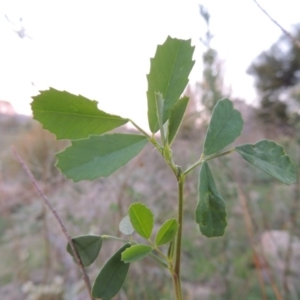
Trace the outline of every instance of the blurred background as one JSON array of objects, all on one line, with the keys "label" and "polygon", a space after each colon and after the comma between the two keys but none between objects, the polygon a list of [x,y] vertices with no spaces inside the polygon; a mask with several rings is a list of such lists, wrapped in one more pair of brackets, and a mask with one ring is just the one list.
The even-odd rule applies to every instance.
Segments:
[{"label": "blurred background", "polygon": [[[243,133],[234,144],[253,143],[263,138],[272,139],[283,146],[298,168],[300,161],[300,122],[299,118],[300,90],[300,49],[295,41],[300,42],[299,2],[291,0],[280,1],[262,0],[258,3],[293,36],[294,41],[266,16],[253,0],[246,1],[230,0],[195,1],[191,0],[163,1],[4,1],[0,3],[0,251],[0,299],[19,300],[36,300],[87,299],[87,295],[78,269],[65,250],[66,240],[52,216],[47,210],[11,152],[11,144],[19,152],[65,223],[72,236],[91,233],[121,236],[118,227],[119,221],[125,216],[130,203],[138,201],[146,203],[155,213],[157,227],[174,215],[176,206],[176,182],[160,156],[149,146],[127,165],[108,178],[75,183],[64,178],[55,167],[55,154],[69,144],[65,141],[56,141],[54,136],[43,129],[31,116],[30,101],[40,91],[52,87],[97,100],[102,110],[130,118],[147,130],[146,78],[157,44],[162,44],[168,35],[183,39],[191,39],[196,48],[194,55],[196,62],[185,92],[191,99],[182,127],[174,146],[175,162],[185,168],[197,160],[201,152],[207,126],[214,106],[219,99],[228,97],[241,112],[245,123]],[[300,298],[299,278],[300,274],[299,183],[288,187],[246,164],[235,153],[211,162],[217,186],[227,205],[228,226],[224,237],[209,239],[202,236],[194,219],[194,211],[197,201],[197,169],[187,178],[182,266],[184,299],[238,299],[282,299],[295,300]],[[173,300],[172,282],[168,273],[158,267],[149,258],[132,265],[125,283],[120,293],[115,299],[156,299]],[[87,270],[92,280],[112,252],[121,246],[115,242],[104,242],[97,262]],[[121,131],[134,131],[125,126]]]}]

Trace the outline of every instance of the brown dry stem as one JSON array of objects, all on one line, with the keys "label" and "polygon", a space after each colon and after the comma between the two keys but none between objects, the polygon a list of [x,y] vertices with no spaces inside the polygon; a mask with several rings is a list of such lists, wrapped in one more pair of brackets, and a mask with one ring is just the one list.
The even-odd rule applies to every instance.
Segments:
[{"label": "brown dry stem", "polygon": [[52,213],[59,224],[63,233],[65,236],[70,245],[76,261],[81,271],[83,278],[85,284],[89,294],[91,300],[95,300],[94,299],[91,292],[91,286],[89,278],[86,272],[82,262],[73,242],[71,237],[66,228],[62,220],[59,216],[57,212],[48,199],[41,188],[40,187],[35,178],[23,160],[14,147],[12,147],[12,151],[14,155],[20,164],[30,180],[36,190],[48,208]]}]

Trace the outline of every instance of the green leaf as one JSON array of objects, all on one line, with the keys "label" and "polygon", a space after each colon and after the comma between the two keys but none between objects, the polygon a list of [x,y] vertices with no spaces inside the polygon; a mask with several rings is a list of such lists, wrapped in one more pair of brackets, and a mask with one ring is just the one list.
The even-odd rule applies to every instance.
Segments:
[{"label": "green leaf", "polygon": [[130,221],[130,219],[128,215],[124,217],[119,224],[119,229],[123,234],[127,235],[131,235],[134,231],[134,229]]},{"label": "green leaf", "polygon": [[40,95],[33,97],[33,101],[31,105],[33,113],[33,117],[43,125],[43,127],[56,135],[57,139],[77,139],[86,138],[91,134],[99,135],[109,131],[127,123],[128,120],[115,115],[108,114],[98,109],[96,101],[92,101],[80,95],[74,95],[64,91],[59,91],[52,88],[48,90],[42,91]]},{"label": "green leaf", "polygon": [[219,100],[213,110],[211,119],[206,136],[203,151],[204,155],[209,155],[217,152],[221,150],[230,144],[240,135],[243,128],[243,121],[240,112],[234,109],[231,101],[227,99]]},{"label": "green leaf", "polygon": [[142,244],[137,244],[139,245],[134,245],[129,248],[126,249],[122,254],[122,260],[126,263],[134,262],[135,261],[140,260],[147,256],[151,253],[152,249],[152,247],[151,246]]},{"label": "green leaf", "polygon": [[275,142],[267,140],[263,140],[255,144],[247,144],[236,147],[236,151],[247,161],[261,170],[282,182],[288,185],[292,184],[296,182],[296,170],[288,155],[286,155],[282,146],[275,143]]},{"label": "green leaf", "polygon": [[147,75],[148,85],[147,97],[148,101],[148,119],[151,132],[155,133],[159,128],[158,120],[156,110],[156,104],[155,93],[159,92],[163,94],[164,104],[163,123],[169,118],[170,112],[183,92],[188,82],[188,76],[194,64],[192,58],[194,49],[191,45],[191,40],[184,40],[168,37],[163,45],[158,45],[156,52],[155,57],[151,59],[150,73]]},{"label": "green leaf", "polygon": [[159,246],[167,243],[171,241],[175,236],[177,232],[178,228],[178,223],[176,219],[169,219],[161,226],[157,234],[156,239],[156,245]]},{"label": "green leaf", "polygon": [[149,239],[151,235],[153,229],[154,223],[154,218],[153,214],[150,209],[143,204],[138,202],[139,203],[135,203],[130,206],[128,211],[131,223],[135,230],[138,234],[146,239]]},{"label": "green leaf", "polygon": [[158,123],[160,131],[161,139],[163,143],[164,145],[165,143],[165,134],[163,116],[164,104],[164,100],[161,93],[160,92],[156,92],[155,95],[156,107],[156,111]]},{"label": "green leaf", "polygon": [[96,278],[92,288],[92,293],[93,297],[97,298],[101,298],[103,300],[109,300],[113,298],[117,294],[121,288],[125,280],[130,264],[124,263],[121,259],[121,255],[123,251],[131,246],[129,243],[122,246],[106,263]]},{"label": "green leaf", "polygon": [[179,99],[172,110],[171,111],[169,120],[168,133],[168,141],[169,145],[171,145],[179,129],[185,113],[187,106],[189,102],[189,98],[187,97],[182,97],[184,98]]},{"label": "green leaf", "polygon": [[108,134],[100,136],[91,136],[87,139],[77,140],[73,141],[71,146],[66,148],[64,151],[57,154],[58,161],[57,166],[65,176],[72,179],[76,182],[84,179],[91,180],[100,177],[106,177],[124,165],[141,151],[147,142],[147,138],[141,135],[123,134]]},{"label": "green leaf", "polygon": [[196,222],[200,225],[200,230],[202,234],[208,237],[215,237],[224,235],[224,232],[227,225],[226,216],[225,202],[219,194],[216,188],[215,183],[207,162],[203,162],[200,173],[199,180],[199,201],[196,208],[195,214],[196,218]]},{"label": "green leaf", "polygon": [[[94,262],[98,255],[100,251],[102,244],[102,240],[101,236],[93,235],[83,235],[85,236],[80,236],[73,238],[72,239],[72,240],[80,258],[84,266],[86,267],[90,265]],[[69,243],[67,245],[67,252],[72,256],[74,256],[71,247]]]}]

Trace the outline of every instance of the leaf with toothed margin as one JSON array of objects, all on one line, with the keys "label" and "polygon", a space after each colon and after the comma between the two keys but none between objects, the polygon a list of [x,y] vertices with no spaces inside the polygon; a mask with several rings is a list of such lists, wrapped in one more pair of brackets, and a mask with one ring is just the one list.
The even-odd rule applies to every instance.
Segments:
[{"label": "leaf with toothed margin", "polygon": [[33,101],[31,104],[34,119],[38,121],[42,124],[43,128],[48,130],[56,135],[57,139],[70,139],[70,140],[86,138],[90,135],[99,135],[112,130],[127,123],[129,120],[118,116],[109,114],[97,108],[97,104],[98,102],[90,100],[80,95],[74,95],[65,91],[61,91],[51,88],[49,90],[43,91],[37,96],[33,97]]},{"label": "leaf with toothed margin", "polygon": [[169,219],[162,225],[158,231],[155,241],[156,245],[159,246],[167,243],[173,240],[177,233],[179,225],[176,219]]},{"label": "leaf with toothed margin", "polygon": [[72,145],[68,147],[63,151],[57,154],[58,161],[56,165],[66,177],[71,178],[75,182],[82,180],[92,180],[101,177],[107,177],[115,171],[127,163],[141,151],[148,141],[146,137],[141,135],[127,134],[104,134],[106,135],[96,136],[92,135],[88,139],[74,140],[72,141]]},{"label": "leaf with toothed margin", "polygon": [[139,202],[135,203],[134,203],[129,207],[128,212],[131,223],[134,229],[138,234],[146,239],[149,239],[151,235],[153,229],[154,223],[154,216],[152,212],[148,207],[143,204]]},{"label": "leaf with toothed margin", "polygon": [[243,121],[240,112],[234,109],[232,102],[228,99],[224,99],[219,101],[214,108],[212,114],[211,120],[207,131],[205,140],[204,145],[204,149],[203,151],[204,155],[209,155],[217,152],[221,150],[233,142],[240,135],[243,128]]},{"label": "leaf with toothed margin", "polygon": [[188,82],[188,76],[194,64],[192,58],[194,49],[191,45],[191,40],[181,40],[168,36],[166,40],[163,44],[158,46],[155,55],[151,60],[150,73],[147,75],[148,85],[147,97],[148,101],[148,118],[150,130],[154,133],[158,131],[159,127],[158,119],[156,109],[156,104],[155,93],[161,93],[164,100],[163,123],[164,123],[168,120],[171,111],[183,92]]},{"label": "leaf with toothed margin", "polygon": [[272,141],[267,140],[263,140],[255,144],[246,144],[236,147],[236,151],[247,161],[258,168],[271,176],[288,185],[292,184],[296,182],[296,170],[288,155],[286,155],[282,146]]}]

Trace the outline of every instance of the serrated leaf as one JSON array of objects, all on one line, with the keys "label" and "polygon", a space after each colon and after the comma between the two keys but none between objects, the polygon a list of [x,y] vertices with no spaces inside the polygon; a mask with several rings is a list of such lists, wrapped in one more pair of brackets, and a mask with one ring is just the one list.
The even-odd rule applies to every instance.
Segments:
[{"label": "serrated leaf", "polygon": [[147,256],[151,253],[152,249],[152,247],[148,245],[138,244],[139,245],[134,245],[129,248],[126,249],[122,254],[122,260],[126,263],[130,263],[135,261],[140,260]]},{"label": "serrated leaf", "polygon": [[100,136],[91,136],[87,139],[78,140],[72,141],[72,145],[68,147],[63,151],[57,154],[58,161],[57,166],[67,178],[71,178],[75,182],[82,180],[92,180],[101,177],[106,177],[124,165],[141,151],[147,142],[147,138],[141,135],[125,134],[108,134]]},{"label": "serrated leaf", "polygon": [[122,246],[105,264],[96,278],[92,288],[92,296],[96,298],[100,298],[103,300],[110,300],[118,293],[122,286],[125,280],[130,264],[126,263],[121,260],[121,255],[123,251],[131,246],[129,243]]},{"label": "serrated leaf", "polygon": [[296,170],[288,155],[286,155],[282,146],[272,141],[267,140],[263,140],[255,144],[247,144],[236,147],[236,151],[247,161],[258,168],[271,176],[288,185],[292,184],[296,182]]},{"label": "serrated leaf", "polygon": [[196,221],[199,224],[201,233],[208,237],[212,237],[223,236],[225,229],[227,225],[226,216],[227,216],[226,212],[225,203],[223,199],[218,192],[212,175],[207,162],[203,162],[200,172],[199,181],[199,201],[197,205],[195,213]]},{"label": "serrated leaf", "polygon": [[124,217],[119,224],[119,229],[123,234],[127,235],[131,235],[134,231],[134,229],[130,221],[130,219],[128,215]]},{"label": "serrated leaf", "polygon": [[157,246],[159,246],[167,243],[171,241],[175,236],[177,232],[178,228],[178,223],[176,219],[169,219],[161,226],[157,234],[156,239],[155,241]]},{"label": "serrated leaf", "polygon": [[189,102],[189,98],[188,97],[184,97],[180,99],[179,99],[172,110],[171,111],[169,120],[168,131],[168,141],[169,145],[171,145],[177,133],[183,119],[184,115],[185,112]]},{"label": "serrated leaf", "polygon": [[184,40],[168,37],[164,43],[164,44],[158,46],[154,57],[151,61],[150,73],[147,75],[148,85],[147,97],[148,101],[148,119],[151,132],[155,133],[159,128],[158,120],[156,110],[156,106],[155,93],[158,92],[162,93],[164,101],[163,123],[169,118],[170,112],[183,92],[188,82],[188,76],[194,64],[192,58],[194,49],[191,45],[191,40]]},{"label": "serrated leaf", "polygon": [[203,151],[204,155],[209,155],[217,152],[221,150],[230,144],[240,135],[243,128],[243,121],[240,112],[234,109],[232,102],[228,99],[219,100],[213,110],[211,119],[206,136],[204,144],[204,149]]},{"label": "serrated leaf", "polygon": [[114,129],[127,123],[129,119],[122,118],[118,116],[109,114],[96,108],[98,102],[90,100],[80,95],[74,95],[64,91],[60,91],[50,88],[49,90],[41,91],[40,95],[33,97],[33,101],[31,105],[33,113],[33,117],[43,125],[43,128],[48,130],[56,135],[57,139],[71,139],[69,140],[85,138],[92,134],[99,135]]},{"label": "serrated leaf", "polygon": [[154,218],[153,214],[150,209],[143,204],[138,202],[131,205],[128,210],[129,217],[132,225],[134,229],[138,234],[146,239],[149,239],[151,235],[153,229],[154,223]]},{"label": "serrated leaf", "polygon": [[[100,251],[102,244],[102,240],[101,236],[93,235],[83,235],[85,236],[80,236],[73,238],[72,239],[72,240],[80,258],[84,266],[86,267],[90,265],[94,262],[98,255]],[[68,242],[67,247],[67,251],[70,255],[74,257],[70,244]]]}]

